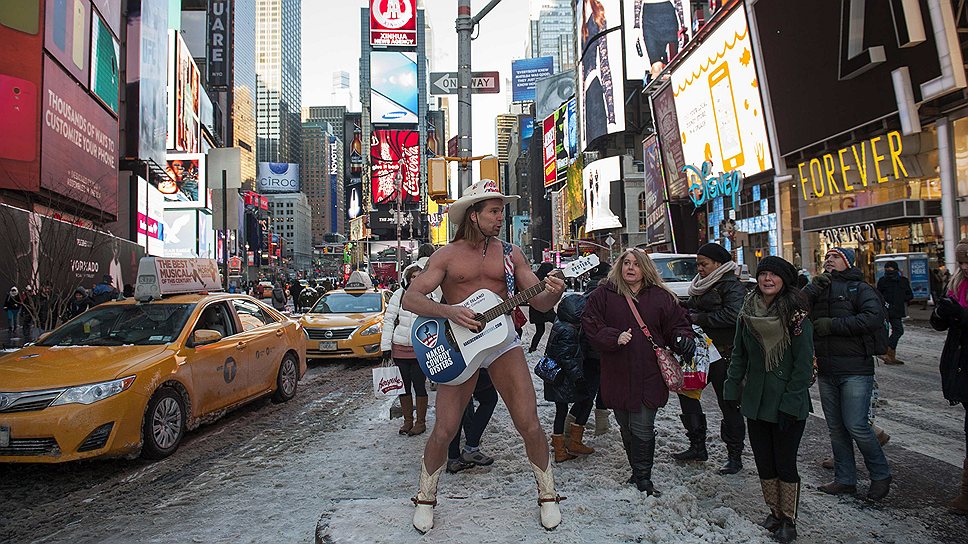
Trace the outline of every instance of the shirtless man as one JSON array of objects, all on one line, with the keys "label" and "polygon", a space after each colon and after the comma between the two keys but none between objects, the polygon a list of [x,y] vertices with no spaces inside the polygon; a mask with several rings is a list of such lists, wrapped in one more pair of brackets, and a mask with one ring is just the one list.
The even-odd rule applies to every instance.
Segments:
[{"label": "shirtless man", "polygon": [[[501,233],[505,203],[519,197],[502,195],[492,180],[481,180],[468,188],[460,199],[449,207],[449,220],[459,227],[453,241],[432,255],[423,273],[413,281],[404,296],[402,307],[421,316],[443,317],[473,330],[479,327],[472,310],[461,306],[437,303],[426,296],[440,286],[447,302],[460,302],[479,289],[486,288],[507,299],[508,293],[502,244],[496,237]],[[511,348],[480,365],[488,370],[491,380],[507,406],[515,427],[521,435],[538,485],[541,523],[547,529],[554,529],[560,522],[559,498],[555,491],[546,438],[537,418],[535,391],[520,343],[516,342]],[[456,433],[464,410],[475,388],[477,373],[461,385],[438,385],[435,425],[425,447],[417,495],[413,500],[416,506],[413,524],[422,534],[433,527],[433,508],[436,504],[437,483],[446,461],[447,446]],[[559,301],[565,286],[563,280],[549,275],[543,292],[530,300],[531,306],[540,311],[550,310]],[[511,255],[517,291],[522,291],[539,283],[520,248],[515,246]]]}]

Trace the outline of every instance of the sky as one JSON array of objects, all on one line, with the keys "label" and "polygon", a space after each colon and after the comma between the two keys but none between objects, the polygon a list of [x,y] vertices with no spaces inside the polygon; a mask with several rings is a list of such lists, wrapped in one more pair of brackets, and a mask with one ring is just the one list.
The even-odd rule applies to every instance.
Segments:
[{"label": "sky", "polygon": [[[332,101],[332,72],[342,70],[349,72],[353,94],[357,101],[354,111],[359,111],[360,8],[368,4],[364,1],[320,0],[302,0],[302,103],[304,107],[329,105]],[[486,95],[479,94],[473,96],[473,151],[475,155],[495,153],[495,116],[507,112],[509,87],[504,80],[510,77],[511,60],[524,58],[528,33],[529,5],[528,0],[503,0],[480,23],[477,39],[472,42],[472,66],[474,71],[499,71],[502,77],[500,94]],[[424,0],[426,13],[434,33],[433,72],[453,71],[457,69],[456,0]],[[456,132],[457,120],[456,94],[451,100],[451,136]],[[472,13],[477,14],[489,0],[472,0]]]}]

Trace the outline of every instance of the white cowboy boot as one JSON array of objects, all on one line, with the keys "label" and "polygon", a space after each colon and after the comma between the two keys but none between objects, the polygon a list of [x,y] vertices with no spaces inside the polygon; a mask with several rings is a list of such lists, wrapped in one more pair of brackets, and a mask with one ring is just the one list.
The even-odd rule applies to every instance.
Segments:
[{"label": "white cowboy boot", "polygon": [[433,527],[433,508],[437,505],[436,496],[439,477],[445,465],[440,466],[433,474],[429,474],[424,462],[422,461],[417,496],[411,499],[416,508],[413,519],[413,526],[422,533],[425,533]]},{"label": "white cowboy boot", "polygon": [[556,493],[551,464],[549,463],[548,468],[543,471],[533,463],[531,463],[538,489],[541,524],[545,529],[550,530],[556,528],[559,524],[561,520],[561,515],[559,506],[559,502],[566,497],[561,497]]}]

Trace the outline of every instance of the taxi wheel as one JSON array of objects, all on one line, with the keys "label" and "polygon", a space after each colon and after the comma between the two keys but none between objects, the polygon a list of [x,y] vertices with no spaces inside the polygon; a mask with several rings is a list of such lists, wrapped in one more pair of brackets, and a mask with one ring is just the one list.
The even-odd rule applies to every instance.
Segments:
[{"label": "taxi wheel", "polygon": [[282,360],[277,376],[276,384],[277,388],[272,398],[273,402],[280,403],[289,401],[295,396],[299,377],[299,367],[297,358],[293,354],[289,353]]},{"label": "taxi wheel", "polygon": [[184,401],[181,396],[175,389],[168,387],[161,387],[150,400],[147,407],[143,424],[143,438],[142,457],[149,459],[162,459],[172,454],[178,447],[184,435],[186,426],[186,413]]}]

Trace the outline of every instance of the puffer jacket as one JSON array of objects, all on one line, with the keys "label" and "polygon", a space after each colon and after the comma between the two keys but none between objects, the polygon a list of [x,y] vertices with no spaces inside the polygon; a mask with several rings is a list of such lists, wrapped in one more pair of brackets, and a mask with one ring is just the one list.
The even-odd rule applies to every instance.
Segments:
[{"label": "puffer jacket", "polygon": [[[402,308],[401,301],[405,291],[403,288],[398,288],[392,295],[383,318],[381,341],[381,351],[390,351],[393,344],[404,346],[412,346],[411,334],[413,325],[417,317],[414,313]],[[427,296],[435,301],[439,299],[435,292]]]},{"label": "puffer jacket", "polygon": [[939,368],[941,375],[943,397],[953,405],[964,402],[968,402],[968,309],[961,308],[958,315],[946,319],[939,316],[936,308],[930,318],[930,323],[935,330],[948,332],[942,351]]},{"label": "puffer jacket", "polygon": [[886,271],[884,276],[877,283],[877,289],[883,296],[886,304],[889,317],[894,319],[898,318],[902,318],[906,316],[907,305],[913,298],[913,293],[909,279],[901,275],[896,271]]},{"label": "puffer jacket", "polygon": [[746,295],[746,289],[735,274],[727,274],[700,296],[692,296],[681,305],[690,312],[694,320],[710,338],[721,353],[729,353],[734,340],[735,333],[737,329],[737,319]]},{"label": "puffer jacket", "polygon": [[803,289],[811,309],[809,317],[815,325],[820,318],[832,318],[831,335],[821,337],[814,326],[815,351],[819,376],[874,375],[874,358],[869,352],[867,345],[872,344],[875,328],[884,326],[884,313],[881,298],[872,286],[864,282],[862,272],[855,267],[842,272],[831,272],[831,284],[822,290],[812,283]]},{"label": "puffer jacket", "polygon": [[[581,337],[581,316],[585,306],[585,298],[581,295],[569,295],[559,302],[557,313],[558,318],[553,325],[546,349],[546,356],[554,360],[561,366],[564,377],[558,384],[544,382],[544,398],[549,401],[571,403],[587,399],[590,393],[588,385],[590,376],[586,376],[584,344]],[[597,380],[594,380],[596,385],[594,389],[597,393]]]}]

